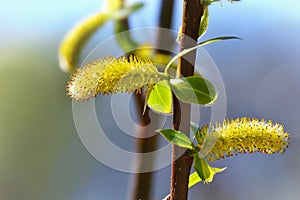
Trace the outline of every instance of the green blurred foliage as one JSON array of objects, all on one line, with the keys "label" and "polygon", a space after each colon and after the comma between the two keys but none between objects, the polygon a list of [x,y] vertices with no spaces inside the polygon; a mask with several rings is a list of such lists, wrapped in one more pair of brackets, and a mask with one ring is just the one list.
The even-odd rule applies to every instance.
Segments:
[{"label": "green blurred foliage", "polygon": [[[52,48],[48,46],[41,47],[33,45],[19,45],[7,48],[7,52],[13,52],[0,61],[0,92],[1,92],[0,105],[0,199],[6,200],[27,199],[42,199],[42,195],[49,186],[48,182],[62,153],[70,141],[75,140],[71,137],[77,137],[72,118],[71,102],[65,94],[64,86],[68,80],[68,76],[60,71],[56,59],[56,48]],[[76,172],[76,166],[72,171]]]}]

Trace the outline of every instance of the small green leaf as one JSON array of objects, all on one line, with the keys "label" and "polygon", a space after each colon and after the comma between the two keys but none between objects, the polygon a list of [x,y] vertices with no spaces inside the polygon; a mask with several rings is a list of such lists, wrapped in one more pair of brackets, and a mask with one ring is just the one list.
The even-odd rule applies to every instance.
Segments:
[{"label": "small green leaf", "polygon": [[190,128],[194,134],[195,136],[198,132],[199,128],[197,124],[191,121],[190,124]]},{"label": "small green leaf", "polygon": [[202,179],[198,176],[197,172],[192,172],[194,173],[190,174],[189,178],[189,182],[188,186],[189,188],[202,181]]},{"label": "small green leaf", "polygon": [[184,133],[180,131],[178,131],[171,129],[165,129],[161,130],[157,130],[158,133],[162,134],[162,135],[165,139],[173,144],[174,144],[180,147],[191,149],[193,149],[193,145],[191,141],[188,136]]},{"label": "small green leaf", "polygon": [[[196,184],[202,181],[203,181],[199,176],[197,172],[196,171],[194,172],[191,174],[190,174],[189,178],[189,182],[188,187],[190,188]],[[211,168],[213,172],[213,177],[216,174],[221,172],[225,170],[226,168],[226,167],[224,168]],[[210,181],[207,182],[209,183],[212,181],[208,182]]]},{"label": "small green leaf", "polygon": [[209,16],[208,7],[207,5],[204,9],[203,13],[203,17],[202,15],[199,29],[198,37],[199,35],[198,39],[202,37],[206,32],[208,28],[209,20]]},{"label": "small green leaf", "polygon": [[212,83],[201,77],[197,76],[189,76],[191,77],[187,77],[179,79],[171,79],[170,82],[171,88],[177,98],[183,102],[188,103],[199,104],[203,105],[212,103],[216,100],[217,96],[216,92]]},{"label": "small green leaf", "polygon": [[194,166],[195,172],[190,175],[189,178],[189,184],[188,186],[189,188],[198,183],[204,180],[204,182],[209,183],[213,181],[214,175],[223,171],[227,168],[213,168],[210,166],[208,164],[203,158],[200,158],[198,152],[197,154],[193,154],[194,160]]},{"label": "small green leaf", "polygon": [[150,92],[147,102],[147,103],[150,108],[156,112],[161,113],[167,114],[171,114],[172,112],[172,94],[168,81],[164,80],[159,82],[153,87],[153,89],[148,91]]},{"label": "small green leaf", "polygon": [[193,153],[194,161],[194,168],[198,175],[201,179],[206,181],[211,175],[211,172],[210,167],[207,163],[203,158],[200,158],[198,153],[194,154]]}]

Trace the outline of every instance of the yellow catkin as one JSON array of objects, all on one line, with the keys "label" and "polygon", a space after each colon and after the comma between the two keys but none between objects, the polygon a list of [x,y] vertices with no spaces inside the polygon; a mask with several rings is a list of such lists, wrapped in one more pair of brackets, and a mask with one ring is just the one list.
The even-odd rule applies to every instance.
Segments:
[{"label": "yellow catkin", "polygon": [[110,94],[120,92],[133,92],[138,89],[146,85],[146,86],[151,85],[156,83],[160,80],[158,77],[158,72],[156,68],[150,61],[146,61],[138,57],[130,56],[129,61],[126,57],[121,57],[114,62],[106,68],[102,76],[100,77],[99,82],[98,92],[103,94],[110,93]]},{"label": "yellow catkin", "polygon": [[79,56],[79,54],[83,46],[93,33],[99,28],[109,19],[109,15],[106,13],[97,13],[95,14],[90,16],[84,19],[74,26],[66,35],[62,41],[59,48],[59,65],[62,70],[66,72],[70,72],[75,69],[75,66]]},{"label": "yellow catkin", "polygon": [[125,92],[131,93],[135,91],[139,91],[145,86],[150,86],[160,81],[159,74],[156,68],[150,61],[146,61],[140,58],[134,56],[130,56],[129,60],[125,57],[113,58],[115,57],[106,57],[85,65],[83,68],[77,70],[71,77],[71,81],[69,82],[67,87],[68,95],[76,101],[80,101],[87,100],[90,98],[96,97],[99,94],[109,94]]},{"label": "yellow catkin", "polygon": [[76,101],[80,101],[87,100],[94,97],[98,94],[97,90],[98,86],[98,82],[99,78],[103,73],[106,67],[116,60],[116,58],[111,57],[107,57],[105,58],[101,58],[96,61],[87,64],[81,68],[77,68],[75,72],[71,75],[71,79],[68,83],[67,89],[68,95]]},{"label": "yellow catkin", "polygon": [[206,136],[205,140],[203,145],[199,145],[200,148],[203,148],[205,144],[209,144],[208,140],[210,134],[212,137],[217,137],[216,142],[214,146],[206,156],[209,161],[214,161],[225,157],[229,157],[234,155],[246,153],[250,154],[255,152],[259,152],[267,154],[280,153],[284,153],[286,148],[288,148],[288,144],[289,134],[284,131],[283,125],[279,124],[273,124],[271,120],[267,121],[263,119],[259,120],[255,118],[251,119],[245,117],[236,119],[226,120],[222,123],[218,123],[214,125],[209,125],[210,133],[208,133],[208,126],[204,127],[196,134],[201,136],[200,137]]}]

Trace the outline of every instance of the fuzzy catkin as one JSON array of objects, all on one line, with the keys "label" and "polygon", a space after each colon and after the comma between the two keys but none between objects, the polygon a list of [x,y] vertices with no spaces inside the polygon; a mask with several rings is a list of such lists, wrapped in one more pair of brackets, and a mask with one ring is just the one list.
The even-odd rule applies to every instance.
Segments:
[{"label": "fuzzy catkin", "polygon": [[95,97],[99,94],[110,94],[126,92],[131,93],[136,91],[140,91],[144,86],[149,87],[155,84],[161,80],[159,73],[154,65],[149,61],[144,60],[138,57],[130,56],[128,60],[126,57],[113,58],[115,57],[105,57],[91,63],[86,64],[83,68],[79,69],[71,75],[71,80],[68,84],[67,89],[68,95],[76,101],[83,101]]},{"label": "fuzzy catkin", "polygon": [[280,153],[284,153],[286,148],[288,148],[288,144],[289,134],[284,131],[283,125],[279,124],[273,124],[271,120],[267,121],[263,119],[259,120],[255,118],[251,119],[243,117],[236,119],[226,120],[222,123],[218,123],[214,125],[205,126],[195,135],[197,141],[201,140],[199,147],[201,148],[205,148],[205,145],[211,145],[211,138],[215,138],[215,144],[206,155],[207,161],[215,161],[225,157],[229,157],[234,155],[246,153],[250,154],[256,152],[260,152],[266,154]]}]

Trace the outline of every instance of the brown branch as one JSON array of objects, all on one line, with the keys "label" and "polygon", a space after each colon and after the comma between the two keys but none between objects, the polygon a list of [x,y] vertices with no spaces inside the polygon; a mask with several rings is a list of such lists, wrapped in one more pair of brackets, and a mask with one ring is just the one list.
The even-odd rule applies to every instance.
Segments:
[{"label": "brown branch", "polygon": [[[169,199],[174,200],[186,200],[188,196],[188,183],[190,171],[192,165],[193,159],[184,149],[177,146],[173,145],[172,160],[172,168],[171,179],[170,194]],[[201,4],[200,0],[184,0],[183,9],[182,30],[182,34],[180,46],[180,50],[188,48],[195,45],[197,42],[199,27],[201,18],[203,14],[203,8]],[[180,130],[185,133],[189,135],[190,113],[190,105],[181,102],[179,106],[179,102],[175,95],[173,95],[174,106],[173,111],[173,129]],[[194,65],[196,52],[192,52],[181,58],[179,60],[177,72],[178,75],[188,76],[192,76],[194,72]]]},{"label": "brown branch", "polygon": [[[153,172],[148,172],[144,173],[139,173],[135,174],[132,191],[132,195],[131,199],[134,200],[140,199],[142,200],[146,200],[150,199],[151,186],[152,182]],[[144,137],[147,133],[147,131],[153,131],[155,130],[139,129],[139,134],[142,138],[137,138],[136,143],[137,141],[137,149],[138,153],[146,153],[151,152],[155,150],[157,145],[157,137],[156,133],[154,136],[148,138]],[[159,26],[163,28],[170,28],[172,22],[173,8],[174,0],[162,0],[161,8],[160,13],[160,17]],[[140,126],[147,126],[150,122],[149,112],[149,108],[147,106],[146,112],[142,115],[144,104],[144,96],[141,94],[136,94],[134,96],[137,107],[138,116],[140,120]],[[136,164],[138,169],[142,169],[144,165],[150,165],[154,162],[150,160],[144,160],[143,157]],[[172,44],[172,41],[166,41],[163,35],[159,33],[157,41],[159,43],[163,41],[166,42],[165,45]],[[161,52],[160,50],[156,50],[157,53],[162,53],[167,54],[170,52]]]},{"label": "brown branch", "polygon": [[[151,187],[152,180],[153,174],[152,172],[148,172],[144,173],[139,173],[135,174],[132,191],[132,195],[131,199],[134,200],[141,199],[146,200],[150,199]],[[136,139],[137,145],[137,149],[138,153],[145,153],[152,152],[156,149],[157,139],[156,135],[146,138],[147,131],[154,131],[143,128],[139,130],[139,134],[141,137]],[[149,124],[151,120],[149,116],[149,109],[147,108],[143,116],[143,113],[144,101],[145,103],[144,96],[141,94],[134,94],[134,98],[137,106],[136,106],[138,114],[138,117],[140,125],[144,127],[148,125]],[[143,155],[140,160],[136,163],[135,164],[138,170],[143,168],[144,165],[150,165],[154,163],[150,160],[148,159],[143,159]]]},{"label": "brown branch", "polygon": [[[167,29],[171,28],[173,12],[174,0],[163,0],[161,1],[160,16],[159,23],[159,27],[163,28],[167,28]],[[157,44],[161,44],[159,45],[162,46],[166,49],[172,49],[172,46],[174,42],[174,40],[173,36],[171,32],[164,32],[163,35],[160,31],[158,34],[157,40]],[[160,49],[156,49],[156,53],[167,54],[167,55],[171,53],[170,52]],[[170,34],[171,35],[166,35],[166,34]]]},{"label": "brown branch", "polygon": [[[151,171],[146,173],[136,173],[133,180],[132,185],[130,189],[130,193],[128,198],[133,200],[140,199],[146,200],[150,199],[151,187],[152,179],[153,175]],[[136,140],[136,147],[138,153],[146,153],[154,151],[156,147],[156,143],[157,137],[153,136],[148,138],[145,136],[150,132],[155,131],[147,128],[141,128],[137,131],[139,136]],[[144,104],[145,100],[143,94],[134,94],[134,98],[136,106],[137,113],[139,121],[138,122],[141,127],[145,127],[149,124],[151,120],[149,114],[149,109],[148,107],[143,115]],[[129,30],[128,18],[125,18],[118,21],[115,25],[115,32],[118,33]],[[154,162],[148,159],[146,161],[141,155],[141,159],[135,163],[135,167],[137,171],[141,171],[145,165],[150,165]],[[125,36],[128,43],[134,44],[135,42],[131,37],[128,31]],[[121,0],[121,5],[119,6],[124,6],[125,0]],[[124,51],[127,51],[126,43],[125,42]],[[118,41],[122,44],[123,41]],[[130,53],[129,51],[125,53]]]}]

